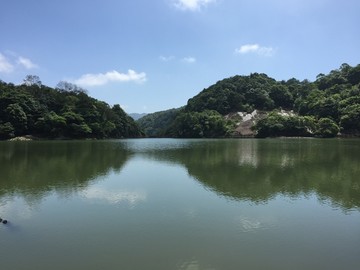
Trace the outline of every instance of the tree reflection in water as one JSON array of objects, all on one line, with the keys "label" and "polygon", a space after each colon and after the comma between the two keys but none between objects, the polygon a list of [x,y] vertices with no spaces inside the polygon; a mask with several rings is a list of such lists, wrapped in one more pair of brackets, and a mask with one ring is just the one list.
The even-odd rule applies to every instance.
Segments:
[{"label": "tree reflection in water", "polygon": [[346,210],[360,207],[360,159],[359,154],[360,140],[285,139],[267,139],[263,140],[251,139],[229,140],[164,140],[74,141],[14,142],[0,142],[0,198],[19,194],[29,201],[39,200],[49,192],[54,191],[65,196],[89,187],[91,181],[98,179],[112,171],[119,173],[129,159],[138,156],[162,162],[180,164],[186,168],[189,174],[200,182],[204,187],[213,191],[222,196],[237,200],[247,200],[262,204],[280,193],[292,197],[315,193],[320,200],[329,201],[336,206]]}]

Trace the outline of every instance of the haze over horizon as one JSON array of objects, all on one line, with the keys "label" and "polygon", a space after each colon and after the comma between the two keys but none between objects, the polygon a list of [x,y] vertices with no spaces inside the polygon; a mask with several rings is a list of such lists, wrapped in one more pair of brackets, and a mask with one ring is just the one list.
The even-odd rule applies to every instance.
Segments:
[{"label": "haze over horizon", "polygon": [[314,80],[319,73],[327,74],[330,70],[339,68],[343,62],[353,66],[360,63],[360,37],[358,27],[360,23],[360,2],[355,0],[342,1],[332,0],[267,0],[158,0],[148,1],[134,0],[130,1],[100,0],[89,1],[79,0],[47,1],[41,0],[36,2],[13,0],[2,4],[2,14],[0,18],[0,31],[2,35],[0,45],[0,80],[20,84],[27,74],[38,75],[43,84],[53,87],[61,80],[72,82],[88,90],[90,96],[111,104],[120,104],[127,113],[149,113],[184,106],[187,100],[221,79],[236,75],[248,75],[253,72],[264,73],[278,80],[286,80],[292,78]]}]

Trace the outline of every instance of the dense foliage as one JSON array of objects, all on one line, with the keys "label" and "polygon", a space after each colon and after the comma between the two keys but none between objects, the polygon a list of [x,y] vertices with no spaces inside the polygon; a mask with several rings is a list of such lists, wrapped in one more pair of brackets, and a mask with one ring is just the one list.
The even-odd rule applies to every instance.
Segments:
[{"label": "dense foliage", "polygon": [[206,110],[201,112],[188,112],[184,111],[179,113],[175,120],[170,127],[167,134],[174,137],[191,138],[213,138],[220,137],[229,136],[233,128],[234,123],[230,121],[226,121],[222,115],[216,111],[212,110]]},{"label": "dense foliage", "polygon": [[[168,135],[179,137],[219,137],[231,135],[230,128],[235,125],[224,120],[220,121],[219,117],[215,116],[215,112],[223,116],[237,111],[251,112],[256,109],[270,112],[266,117],[258,122],[254,127],[259,137],[278,136],[308,136],[331,137],[335,136],[340,132],[344,135],[360,135],[360,65],[353,67],[344,63],[339,69],[333,70],[327,75],[319,74],[315,82],[301,81],[293,78],[286,81],[277,81],[264,74],[255,73],[248,76],[236,76],[222,80],[202,91],[197,95],[190,99],[185,107],[179,111],[177,116],[171,127],[165,126],[172,121],[161,121],[166,125],[161,125],[163,130],[172,130]],[[291,116],[284,116],[278,113],[281,109],[292,110],[295,114]],[[160,118],[167,118],[166,114]],[[214,128],[212,132],[207,129]]]},{"label": "dense foliage", "polygon": [[169,131],[168,130],[169,128],[175,120],[179,113],[181,109],[182,108],[178,109],[172,109],[164,111],[157,112],[150,114],[148,114],[144,116],[137,120],[138,125],[139,125],[148,137],[163,137],[168,136]]},{"label": "dense foliage", "polygon": [[7,139],[28,134],[48,138],[108,138],[137,137],[142,135],[141,131],[133,119],[128,116],[117,104],[111,107],[106,103],[90,97],[86,94],[86,91],[70,83],[64,82],[60,82],[55,89],[43,85],[37,76],[27,76],[22,85],[16,85],[0,81],[0,139]]},{"label": "dense foliage", "polygon": [[279,114],[277,111],[273,111],[264,118],[259,120],[254,127],[257,132],[257,137],[268,137],[285,136],[290,137],[294,136],[299,137],[299,136],[304,137],[312,136],[323,137],[333,137],[337,135],[340,131],[339,127],[335,122],[335,121],[329,118],[322,118],[318,120],[312,116],[307,116],[291,115],[291,116]]}]

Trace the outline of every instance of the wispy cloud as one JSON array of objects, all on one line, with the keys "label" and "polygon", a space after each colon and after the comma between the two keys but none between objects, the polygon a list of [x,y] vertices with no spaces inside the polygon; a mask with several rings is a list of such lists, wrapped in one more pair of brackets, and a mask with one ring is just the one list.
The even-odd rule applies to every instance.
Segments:
[{"label": "wispy cloud", "polygon": [[191,64],[196,62],[197,61],[195,57],[190,56],[181,58],[173,56],[160,56],[159,58],[162,62],[166,62],[175,61],[185,63]]},{"label": "wispy cloud", "polygon": [[130,68],[127,73],[121,73],[115,70],[104,73],[92,74],[87,74],[83,75],[78,79],[74,81],[76,85],[77,84],[81,86],[97,86],[104,85],[111,82],[134,82],[141,83],[146,81],[147,80],[146,75],[144,72],[138,73]]},{"label": "wispy cloud", "polygon": [[271,47],[267,47],[261,46],[258,44],[245,44],[240,47],[236,49],[235,48],[235,53],[240,54],[246,54],[253,53],[263,56],[269,57],[274,55],[275,51],[275,49]]},{"label": "wispy cloud", "polygon": [[14,52],[9,52],[9,51],[4,54],[0,53],[0,73],[10,73],[14,72],[20,68],[24,68],[29,70],[31,69],[38,68],[38,66],[29,59],[21,56],[19,56]]},{"label": "wispy cloud", "polygon": [[196,62],[196,58],[192,57],[184,57],[181,61],[185,63],[190,63],[188,64],[195,63]]},{"label": "wispy cloud", "polygon": [[4,55],[0,53],[0,73],[9,73],[13,72],[14,68],[14,67],[10,62]]},{"label": "wispy cloud", "polygon": [[181,10],[198,11],[202,9],[200,8],[206,7],[208,4],[216,2],[216,0],[173,0],[173,5],[177,8]]},{"label": "wispy cloud", "polygon": [[160,56],[159,59],[164,62],[168,62],[173,60],[176,58],[173,56]]},{"label": "wispy cloud", "polygon": [[17,63],[26,68],[27,69],[31,69],[38,68],[38,65],[34,64],[30,59],[23,57],[19,56],[21,57],[18,57]]}]

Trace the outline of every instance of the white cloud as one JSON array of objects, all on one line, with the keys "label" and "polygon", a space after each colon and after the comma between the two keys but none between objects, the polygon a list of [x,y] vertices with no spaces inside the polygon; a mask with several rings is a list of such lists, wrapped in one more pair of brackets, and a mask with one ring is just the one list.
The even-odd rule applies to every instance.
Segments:
[{"label": "white cloud", "polygon": [[173,60],[174,59],[176,58],[173,56],[160,56],[159,59],[164,62],[168,62]]},{"label": "white cloud", "polygon": [[236,49],[236,52],[242,54],[244,54],[252,52],[256,52],[259,48],[260,46],[257,44],[245,44],[247,45],[242,45],[240,48]]},{"label": "white cloud", "polygon": [[174,0],[173,3],[174,6],[179,9],[184,10],[197,11],[211,3],[216,2],[216,0]]},{"label": "white cloud", "polygon": [[31,69],[38,68],[38,65],[34,64],[30,59],[26,58],[19,56],[21,57],[18,57],[17,63],[21,65],[27,69]]},{"label": "white cloud", "polygon": [[[190,64],[196,62],[196,58],[194,57],[192,57],[188,56],[190,57],[178,58],[179,60],[177,61],[181,62]],[[177,58],[174,56],[160,56],[159,59],[164,62],[169,62],[174,60]]]},{"label": "white cloud", "polygon": [[81,86],[97,86],[104,85],[111,82],[129,82],[131,81],[141,83],[146,81],[147,80],[146,75],[144,72],[138,73],[136,71],[129,69],[127,73],[121,73],[115,70],[104,73],[92,74],[88,74],[82,75],[79,79],[75,80],[75,84],[77,84]]},{"label": "white cloud", "polygon": [[196,58],[192,57],[186,57],[182,59],[182,62],[189,63],[195,63],[196,62]]},{"label": "white cloud", "polygon": [[234,51],[238,54],[242,54],[255,53],[261,56],[264,56],[269,57],[274,55],[275,51],[272,47],[267,47],[261,46],[258,44],[246,44],[244,45],[243,45],[239,48],[238,48]]},{"label": "white cloud", "polygon": [[23,56],[18,56],[15,52],[7,51],[5,56],[4,54],[0,53],[0,72],[3,73],[11,73],[22,67],[26,69],[31,69],[38,68],[38,65],[34,64],[29,58],[21,57]]},{"label": "white cloud", "polygon": [[11,73],[14,69],[14,67],[4,55],[0,53],[0,73]]}]

